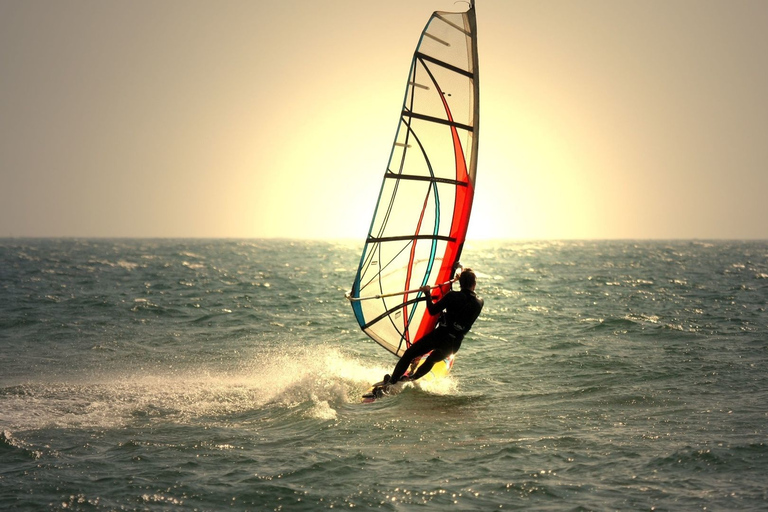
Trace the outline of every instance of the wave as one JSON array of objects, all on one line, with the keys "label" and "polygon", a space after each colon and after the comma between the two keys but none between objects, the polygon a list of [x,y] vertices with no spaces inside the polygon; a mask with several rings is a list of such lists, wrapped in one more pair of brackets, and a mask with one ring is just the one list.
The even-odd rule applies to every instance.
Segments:
[{"label": "wave", "polygon": [[724,442],[715,442],[702,446],[686,446],[666,456],[661,456],[651,459],[648,464],[649,468],[654,471],[688,476],[695,475],[716,477],[726,471],[731,474],[742,474],[742,488],[763,488],[763,484],[760,471],[755,472],[756,468],[763,467],[768,453],[768,444],[761,442],[757,442],[742,444],[731,444]]},{"label": "wave", "polygon": [[[62,382],[32,382],[0,389],[0,414],[8,428],[23,430],[47,428],[116,428],[166,422],[186,424],[237,424],[257,422],[267,417],[274,419],[284,413],[289,416],[325,420],[336,420],[340,408],[359,402],[359,398],[371,383],[391,368],[371,366],[336,348],[326,346],[313,348],[292,347],[287,350],[261,353],[257,359],[245,362],[235,371],[217,371],[204,368],[177,370],[171,368],[116,375],[93,375],[86,380]],[[455,392],[455,383],[450,377],[440,382],[420,384],[422,391],[433,395],[448,395]]]},{"label": "wave", "polygon": [[36,460],[43,456],[42,451],[33,448],[24,441],[16,438],[10,430],[2,430],[0,433],[0,456],[5,463],[20,462],[30,460]]}]

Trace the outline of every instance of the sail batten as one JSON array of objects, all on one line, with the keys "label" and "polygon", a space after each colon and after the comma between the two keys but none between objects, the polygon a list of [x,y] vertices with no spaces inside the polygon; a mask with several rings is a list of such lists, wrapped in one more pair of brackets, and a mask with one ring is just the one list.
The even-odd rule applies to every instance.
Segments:
[{"label": "sail batten", "polygon": [[399,174],[388,172],[385,176],[385,178],[394,179],[411,180],[424,181],[428,181],[449,184],[459,186],[468,186],[468,182],[460,181],[454,179],[434,177],[435,176],[423,176],[413,175]]},{"label": "sail batten", "polygon": [[450,70],[457,73],[461,74],[470,78],[474,77],[473,73],[469,71],[453,65],[428,55],[420,53],[416,53],[416,57],[422,60],[427,61]]},{"label": "sail batten", "polygon": [[473,127],[441,118],[404,110],[402,115],[409,117],[431,122],[457,127],[467,131],[473,131]]},{"label": "sail batten", "polygon": [[446,46],[450,46],[450,43],[439,38],[431,34],[427,33],[423,34],[428,37],[429,37],[437,42]]},{"label": "sail batten", "polygon": [[458,30],[471,38],[472,34],[463,28],[455,24],[449,20],[443,17],[440,13],[436,13],[436,17],[445,23]]},{"label": "sail batten", "polygon": [[392,353],[399,355],[411,344],[434,328],[437,318],[428,314],[421,287],[446,282],[452,278],[462,250],[473,201],[476,170],[479,101],[475,11],[472,6],[467,12],[436,12],[431,15],[422,33],[412,59],[398,126],[373,217],[352,288],[349,294],[356,319],[365,333]]}]

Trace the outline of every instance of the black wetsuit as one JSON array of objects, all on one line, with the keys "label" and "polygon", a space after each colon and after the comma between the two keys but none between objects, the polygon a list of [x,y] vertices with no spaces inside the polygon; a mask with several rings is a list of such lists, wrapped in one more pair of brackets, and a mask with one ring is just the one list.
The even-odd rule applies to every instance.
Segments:
[{"label": "black wetsuit", "polygon": [[439,325],[431,332],[424,336],[406,350],[396,366],[389,382],[394,383],[400,379],[413,359],[428,353],[432,352],[411,378],[415,380],[427,374],[435,363],[446,358],[459,350],[464,336],[470,329],[482,310],[484,300],[468,289],[459,291],[451,291],[436,303],[432,303],[431,299],[427,298],[427,307],[430,314],[434,315],[445,311]]}]

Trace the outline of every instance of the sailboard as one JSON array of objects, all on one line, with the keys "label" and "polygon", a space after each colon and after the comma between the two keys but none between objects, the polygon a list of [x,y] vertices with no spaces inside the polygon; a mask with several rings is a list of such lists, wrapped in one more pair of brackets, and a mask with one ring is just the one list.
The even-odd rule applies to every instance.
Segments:
[{"label": "sailboard", "polygon": [[[465,240],[474,196],[478,148],[479,107],[478,62],[475,7],[473,1],[466,12],[433,12],[426,24],[412,57],[408,79],[395,137],[368,233],[351,290],[347,295],[359,326],[368,336],[394,355],[401,356],[406,349],[435,328],[439,317],[428,314],[422,287],[451,283],[457,268]],[[435,365],[432,374],[447,374],[453,362],[451,358]]]}]

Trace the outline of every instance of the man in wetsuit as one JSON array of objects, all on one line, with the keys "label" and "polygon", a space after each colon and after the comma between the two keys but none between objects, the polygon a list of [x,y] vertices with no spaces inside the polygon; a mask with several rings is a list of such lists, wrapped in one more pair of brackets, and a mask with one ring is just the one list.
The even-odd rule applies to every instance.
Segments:
[{"label": "man in wetsuit", "polygon": [[404,373],[413,360],[418,357],[431,352],[425,361],[412,376],[407,377],[408,380],[416,380],[424,376],[430,371],[434,364],[450,356],[458,351],[464,336],[470,329],[480,313],[484,304],[483,299],[475,295],[476,277],[473,271],[468,268],[463,270],[459,277],[460,291],[450,291],[437,302],[433,303],[429,286],[425,286],[420,289],[426,296],[428,311],[432,316],[444,311],[441,321],[435,329],[417,341],[406,350],[394,369],[391,377],[385,375],[384,386],[394,384],[403,379]]}]

